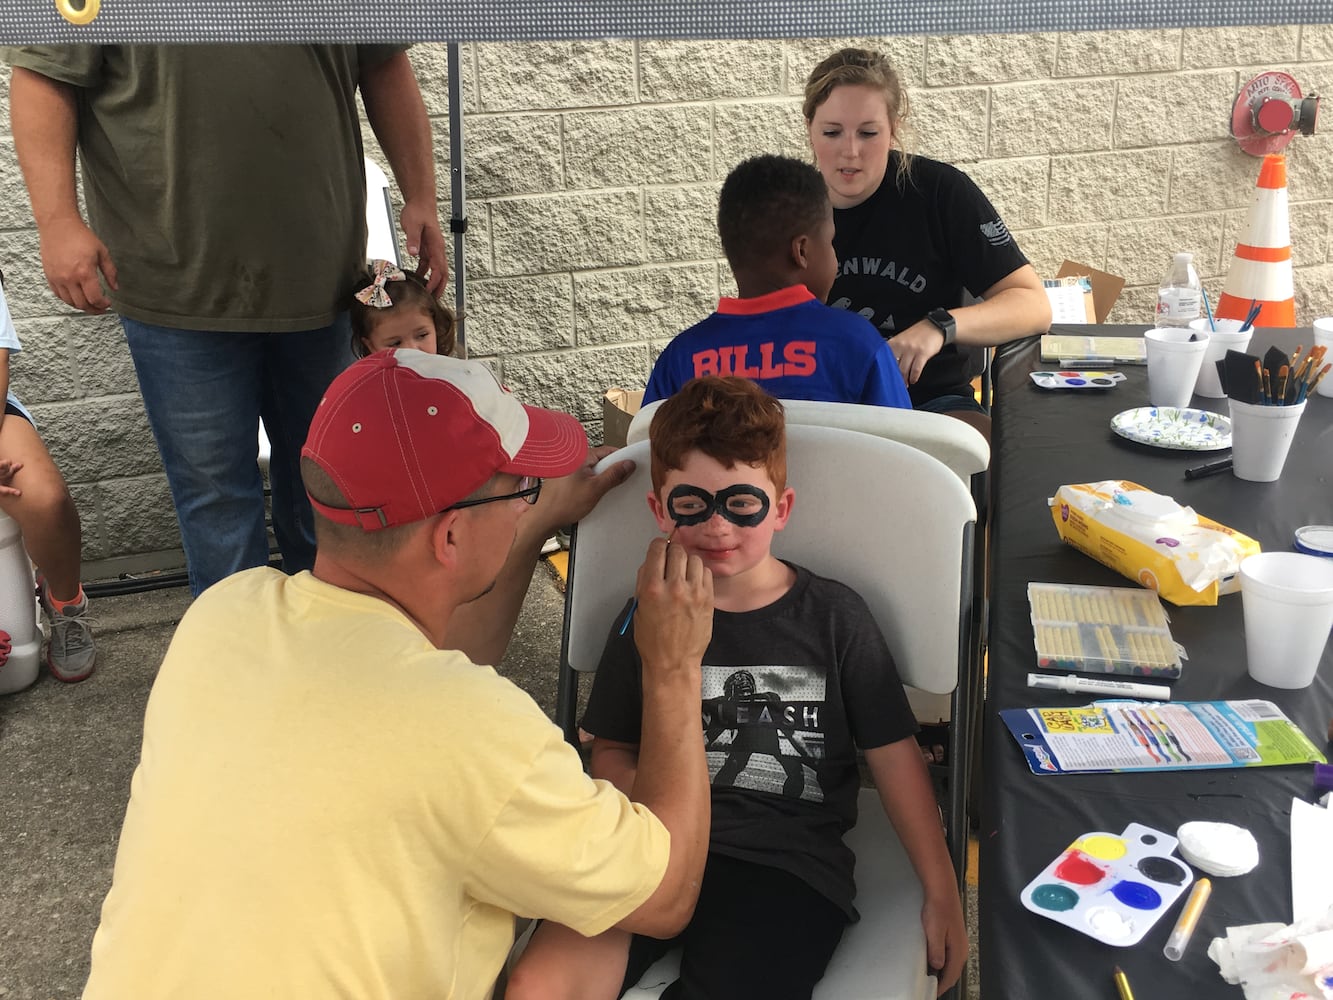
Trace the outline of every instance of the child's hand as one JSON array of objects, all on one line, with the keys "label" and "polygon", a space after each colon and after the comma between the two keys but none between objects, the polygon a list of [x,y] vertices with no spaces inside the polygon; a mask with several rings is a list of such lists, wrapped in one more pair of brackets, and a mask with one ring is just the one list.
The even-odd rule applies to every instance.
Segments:
[{"label": "child's hand", "polygon": [[635,595],[637,603],[634,613],[635,640],[645,671],[672,667],[697,668],[711,639],[714,605],[712,576],[697,555],[688,555],[681,546],[671,546],[667,539],[657,538],[650,543],[645,561],[639,570]]},{"label": "child's hand", "polygon": [[922,922],[926,937],[928,964],[937,976],[937,996],[942,994],[959,980],[968,952],[968,937],[961,903],[957,890],[950,887],[934,895],[927,895],[922,910]]},{"label": "child's hand", "polygon": [[23,468],[22,463],[16,462],[10,460],[0,459],[0,495],[4,496],[19,497],[23,492],[12,485],[13,476]]}]

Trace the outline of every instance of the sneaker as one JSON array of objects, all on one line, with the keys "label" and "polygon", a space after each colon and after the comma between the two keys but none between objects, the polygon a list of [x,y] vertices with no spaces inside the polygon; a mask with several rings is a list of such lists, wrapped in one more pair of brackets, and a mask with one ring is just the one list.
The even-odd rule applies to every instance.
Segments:
[{"label": "sneaker", "polygon": [[92,630],[93,620],[87,616],[88,601],[85,594],[80,604],[67,606],[62,612],[52,606],[44,580],[40,587],[41,602],[50,622],[50,636],[47,654],[47,664],[55,678],[63,682],[72,683],[86,679],[94,671],[96,654]]}]

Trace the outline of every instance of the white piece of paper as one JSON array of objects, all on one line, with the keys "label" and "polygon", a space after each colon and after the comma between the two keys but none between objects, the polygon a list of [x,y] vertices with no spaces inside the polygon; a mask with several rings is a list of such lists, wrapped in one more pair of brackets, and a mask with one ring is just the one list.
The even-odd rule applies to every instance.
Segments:
[{"label": "white piece of paper", "polygon": [[1084,289],[1077,283],[1052,287],[1048,284],[1045,290],[1051,307],[1053,324],[1084,324],[1089,323]]},{"label": "white piece of paper", "polygon": [[1333,812],[1293,797],[1291,816],[1291,847],[1293,923],[1327,912],[1333,905],[1333,861],[1327,848],[1333,843]]}]

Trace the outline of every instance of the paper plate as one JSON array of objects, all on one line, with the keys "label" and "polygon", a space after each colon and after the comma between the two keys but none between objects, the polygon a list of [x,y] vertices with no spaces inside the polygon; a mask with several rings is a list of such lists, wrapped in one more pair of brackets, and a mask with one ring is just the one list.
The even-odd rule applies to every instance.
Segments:
[{"label": "paper plate", "polygon": [[1091,371],[1060,370],[1062,371],[1035,371],[1030,373],[1030,378],[1039,388],[1056,389],[1106,390],[1113,388],[1120,382],[1124,382],[1126,377],[1122,372],[1097,370]]},{"label": "paper plate", "polygon": [[1201,409],[1148,406],[1123,411],[1112,418],[1110,427],[1120,436],[1142,444],[1169,449],[1199,451],[1221,450],[1231,447],[1231,424],[1228,417]]}]

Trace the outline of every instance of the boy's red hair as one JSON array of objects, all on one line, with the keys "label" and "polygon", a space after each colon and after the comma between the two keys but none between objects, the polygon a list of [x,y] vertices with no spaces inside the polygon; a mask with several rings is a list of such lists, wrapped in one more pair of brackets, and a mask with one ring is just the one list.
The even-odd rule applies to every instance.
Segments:
[{"label": "boy's red hair", "polygon": [[705,376],[690,380],[674,395],[664,401],[654,415],[650,426],[651,474],[654,491],[659,491],[669,470],[683,468],[687,454],[696,449],[730,469],[738,463],[763,466],[778,492],[786,488],[786,441],[783,405],[752,381],[737,376]]}]

